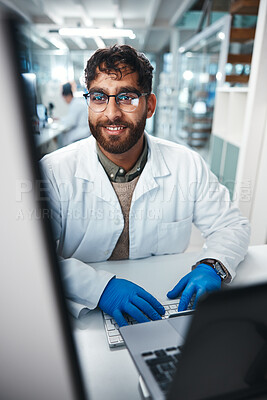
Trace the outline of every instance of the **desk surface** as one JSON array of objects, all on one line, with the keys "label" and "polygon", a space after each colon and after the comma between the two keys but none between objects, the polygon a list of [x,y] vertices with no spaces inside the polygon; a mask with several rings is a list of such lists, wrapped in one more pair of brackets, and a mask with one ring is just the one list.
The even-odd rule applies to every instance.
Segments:
[{"label": "desk surface", "polygon": [[[128,352],[125,348],[109,349],[103,326],[102,313],[97,309],[91,312],[81,320],[73,320],[73,332],[87,393],[90,400],[100,400],[104,399],[115,400],[136,400],[141,399],[138,387],[138,374]],[[198,258],[198,253],[186,253],[182,254],[152,257],[139,260],[112,261],[93,264],[97,270],[103,269],[113,272],[119,277],[128,279],[143,287],[160,300],[166,299],[166,294],[178,281],[184,275],[191,270],[191,266]],[[237,286],[262,282],[267,282],[267,245],[250,247],[245,260],[239,265],[237,275],[231,285]]]},{"label": "desk surface", "polygon": [[48,125],[44,128],[40,129],[40,133],[39,135],[35,135],[35,143],[36,147],[38,147],[46,143],[47,143],[61,134],[65,131],[66,127],[60,122],[55,122],[55,123]]}]

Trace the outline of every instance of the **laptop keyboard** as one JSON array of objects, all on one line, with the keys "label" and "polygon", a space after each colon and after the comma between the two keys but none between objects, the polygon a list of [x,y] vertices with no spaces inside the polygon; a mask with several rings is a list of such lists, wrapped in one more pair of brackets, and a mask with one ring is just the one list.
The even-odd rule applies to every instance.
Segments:
[{"label": "laptop keyboard", "polygon": [[[109,315],[103,312],[102,312],[104,320],[104,325],[107,337],[108,343],[110,348],[124,346],[124,341],[120,334],[118,325],[114,319]],[[178,313],[178,307],[180,298],[173,300],[169,300],[161,302],[165,309],[165,314],[162,319],[170,318],[169,317]],[[124,316],[129,325],[137,324],[138,322],[131,317],[127,315]],[[188,310],[192,310],[194,299],[194,296],[189,304]]]},{"label": "laptop keyboard", "polygon": [[176,367],[181,355],[181,351],[182,345],[177,347],[171,347],[169,348],[156,350],[152,352],[143,353],[142,355],[151,372],[164,394],[165,394],[169,391],[172,380],[174,375],[176,371]]}]

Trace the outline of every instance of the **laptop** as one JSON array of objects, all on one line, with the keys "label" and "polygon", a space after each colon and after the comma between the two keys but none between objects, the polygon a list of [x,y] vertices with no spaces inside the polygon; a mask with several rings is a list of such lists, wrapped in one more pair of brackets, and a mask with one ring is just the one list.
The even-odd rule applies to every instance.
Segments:
[{"label": "laptop", "polygon": [[[102,312],[104,324],[104,328],[106,333],[108,344],[111,349],[119,347],[125,346],[124,341],[119,331],[119,327],[117,323],[112,316],[109,315],[104,312]],[[166,319],[178,314],[180,315],[189,313],[193,308],[194,301],[196,296],[193,296],[190,302],[186,311],[178,312],[178,308],[180,300],[180,296],[176,299],[172,300],[171,299],[165,300],[159,300],[165,309],[165,313],[162,319]],[[131,317],[125,313],[124,317],[129,325],[133,325],[139,323]]]},{"label": "laptop", "polygon": [[192,315],[183,315],[168,319],[130,326],[120,328],[121,334],[148,392],[146,398],[158,400],[223,400],[267,398],[267,284],[225,290],[208,294],[201,299]]},{"label": "laptop", "polygon": [[1,51],[0,64],[1,93],[0,100],[0,169],[1,191],[0,203],[1,215],[1,267],[0,290],[0,320],[1,324],[0,343],[0,400],[45,400],[49,399],[70,400],[85,399],[84,391],[73,341],[56,258],[51,240],[52,236],[50,228],[40,216],[42,208],[39,202],[35,184],[39,182],[38,167],[35,161],[33,140],[30,119],[26,121],[27,109],[20,74],[14,33],[17,29],[3,13],[3,9],[0,4],[0,47]]}]

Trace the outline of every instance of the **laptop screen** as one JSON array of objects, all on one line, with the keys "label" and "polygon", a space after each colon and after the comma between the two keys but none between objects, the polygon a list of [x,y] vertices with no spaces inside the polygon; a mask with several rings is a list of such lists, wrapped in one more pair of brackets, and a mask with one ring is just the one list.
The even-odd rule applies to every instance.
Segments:
[{"label": "laptop screen", "polygon": [[212,294],[202,301],[197,308],[184,346],[178,368],[168,400],[176,399],[179,392],[179,398],[190,400],[211,399],[231,399],[256,398],[256,394],[267,393],[267,315],[266,311],[267,301],[267,284],[243,288],[233,289]]}]

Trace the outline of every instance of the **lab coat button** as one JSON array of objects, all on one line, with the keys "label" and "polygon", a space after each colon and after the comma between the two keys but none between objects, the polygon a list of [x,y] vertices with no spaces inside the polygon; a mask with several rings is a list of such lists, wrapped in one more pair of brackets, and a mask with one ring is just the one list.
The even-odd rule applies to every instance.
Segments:
[{"label": "lab coat button", "polygon": [[103,253],[106,255],[110,254],[109,253],[109,251],[107,250]]},{"label": "lab coat button", "polygon": [[120,220],[118,219],[117,219],[113,222],[117,225],[121,224],[120,223]]}]

